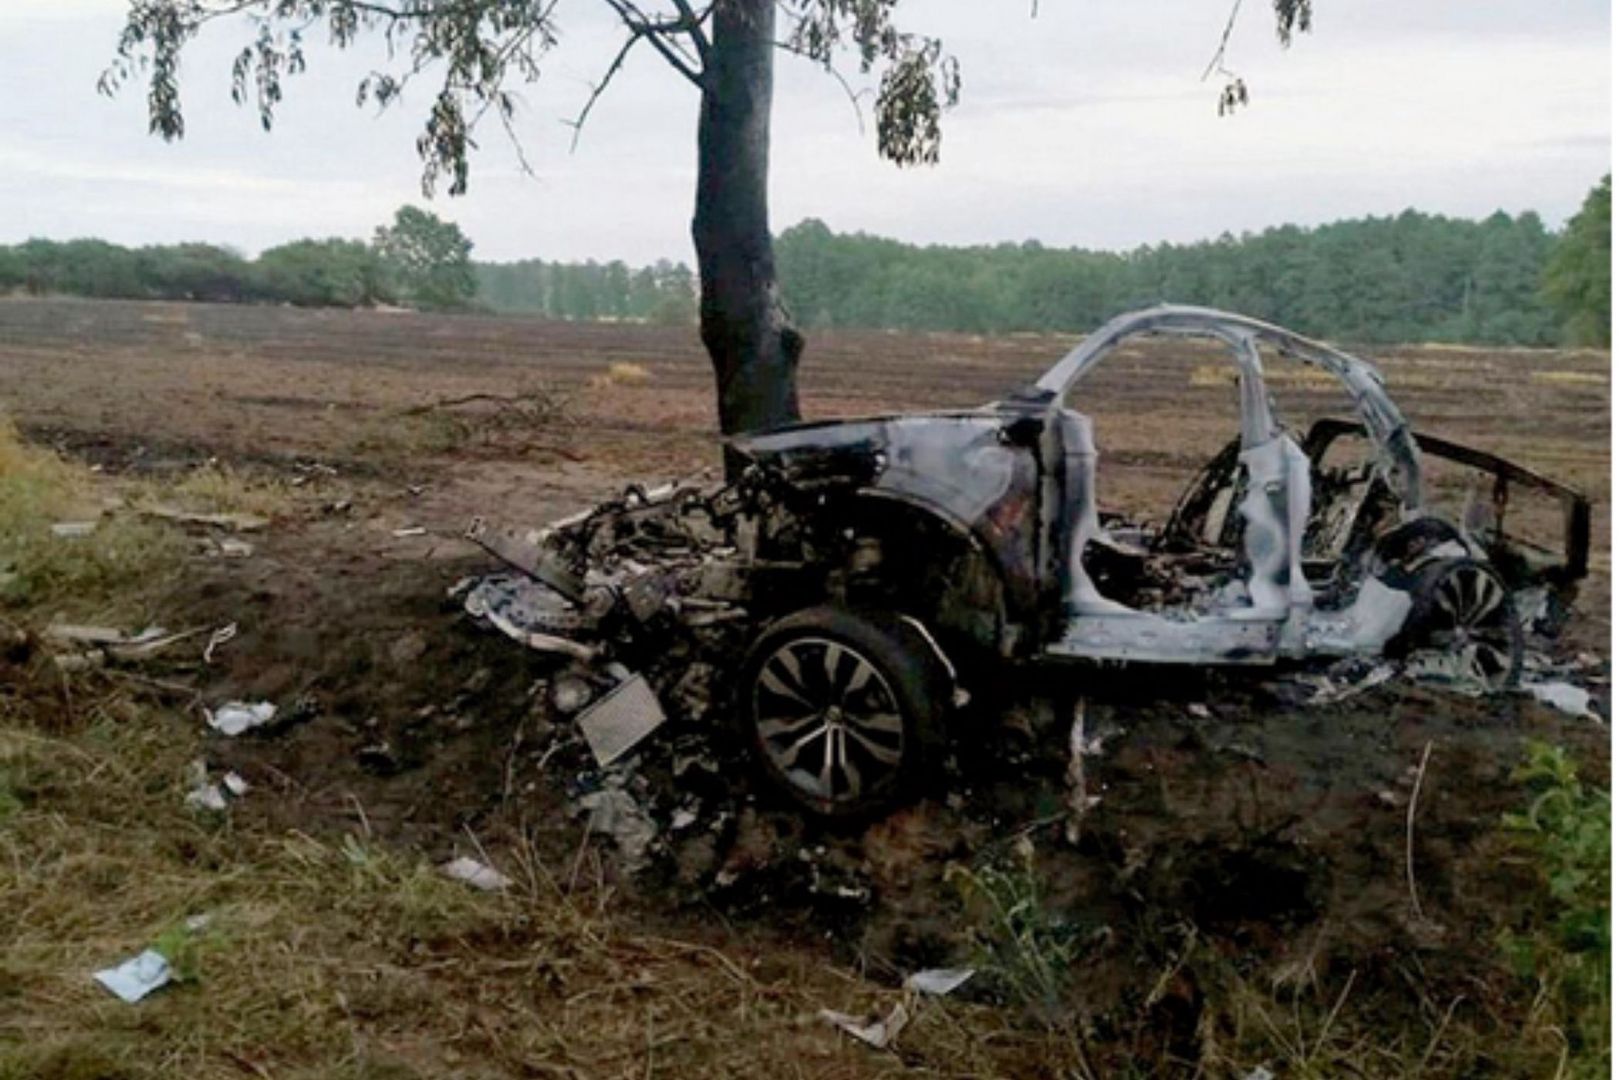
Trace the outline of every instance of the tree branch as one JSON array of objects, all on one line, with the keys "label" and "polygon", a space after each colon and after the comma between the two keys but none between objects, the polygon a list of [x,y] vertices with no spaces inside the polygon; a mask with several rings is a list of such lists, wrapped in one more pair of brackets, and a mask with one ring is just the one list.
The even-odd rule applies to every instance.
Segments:
[{"label": "tree branch", "polygon": [[705,9],[701,15],[695,13],[688,0],[672,0],[680,13],[684,26],[703,65],[707,67],[709,57],[710,43],[702,28],[702,23],[712,9],[712,6]]},{"label": "tree branch", "polygon": [[825,71],[833,76],[845,93],[854,111],[860,133],[865,136],[864,114],[860,104],[860,96],[870,90],[857,92],[843,75],[828,60],[820,58],[788,42],[778,41],[773,44],[785,52],[807,59],[822,66]]},{"label": "tree branch", "polygon": [[1210,75],[1218,71],[1229,77],[1233,74],[1225,68],[1224,63],[1229,41],[1244,0],[1234,0],[1229,16],[1219,40],[1218,45],[1205,71],[1201,77],[1201,81],[1207,80]]},{"label": "tree branch", "polygon": [[591,93],[574,121],[563,121],[574,130],[570,146],[571,153],[576,149],[585,123],[594,106],[612,80],[621,68],[629,52],[644,35],[632,32],[612,61],[601,79],[594,84]]},{"label": "tree branch", "polygon": [[681,74],[700,89],[703,85],[702,68],[693,68],[694,59],[687,55],[666,38],[667,34],[685,29],[684,19],[655,21],[649,19],[628,0],[605,0],[637,38],[644,38]]}]

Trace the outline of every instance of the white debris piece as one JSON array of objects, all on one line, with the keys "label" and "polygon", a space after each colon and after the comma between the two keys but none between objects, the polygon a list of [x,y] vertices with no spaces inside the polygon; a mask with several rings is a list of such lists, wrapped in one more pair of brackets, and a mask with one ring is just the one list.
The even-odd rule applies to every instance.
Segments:
[{"label": "white debris piece", "polygon": [[198,809],[219,812],[223,812],[227,806],[225,794],[219,786],[206,781],[186,793],[185,805]]},{"label": "white debris piece", "polygon": [[578,724],[599,766],[606,767],[623,756],[665,722],[664,710],[643,676],[636,675],[627,678],[579,716]]},{"label": "white debris piece", "polygon": [[50,528],[54,537],[66,539],[77,539],[86,537],[92,534],[97,526],[97,522],[93,520],[87,521],[68,521],[53,523]]},{"label": "white debris piece", "polygon": [[209,779],[207,763],[200,758],[190,762],[188,773],[190,785],[184,800],[187,807],[218,812],[224,812],[228,805],[227,795],[240,798],[249,790],[250,785],[238,774],[233,771],[226,774],[218,784]]},{"label": "white debris piece", "polygon": [[132,635],[110,627],[56,623],[46,627],[42,634],[49,640],[71,644],[96,646],[115,658],[122,660],[135,660],[146,659],[175,644],[199,634],[200,629],[169,634],[163,627],[153,626]]},{"label": "white debris piece", "polygon": [[391,534],[396,538],[408,538],[426,535],[427,529],[421,526],[411,526],[394,529]]},{"label": "white debris piece", "polygon": [[948,995],[970,980],[977,973],[975,968],[937,968],[915,972],[905,980],[905,987],[920,993],[938,996]]},{"label": "white debris piece", "polygon": [[277,711],[276,706],[269,702],[246,703],[242,702],[228,702],[216,710],[205,710],[208,725],[222,734],[234,737],[246,731],[263,726],[273,719]]},{"label": "white debris piece", "polygon": [[585,795],[578,800],[578,807],[590,813],[586,825],[588,831],[613,837],[628,869],[633,872],[643,864],[647,850],[656,838],[658,830],[656,824],[628,792],[618,787],[608,787]]},{"label": "white debris piece", "polygon": [[828,1009],[821,1010],[819,1016],[824,1020],[838,1027],[854,1038],[876,1049],[885,1050],[891,1046],[911,1018],[903,1003],[897,1003],[885,1018],[869,1022],[864,1018]]},{"label": "white debris piece", "polygon": [[115,967],[102,970],[94,973],[94,979],[125,1002],[133,1004],[171,981],[172,974],[168,960],[160,953],[152,949],[147,950]]},{"label": "white debris piece", "polygon": [[1358,680],[1341,682],[1325,677],[1318,683],[1316,691],[1307,701],[1307,705],[1320,705],[1340,702],[1364,693],[1390,680],[1397,672],[1395,665],[1384,663],[1374,667]]},{"label": "white debris piece", "polygon": [[681,831],[696,823],[698,816],[697,811],[684,807],[675,810],[671,818],[670,825],[671,831]]},{"label": "white debris piece", "polygon": [[1600,716],[1593,707],[1591,694],[1587,690],[1568,682],[1544,682],[1522,686],[1523,691],[1539,701],[1568,715],[1601,720]]},{"label": "white debris piece", "polygon": [[243,558],[250,557],[256,549],[253,544],[243,540],[232,538],[224,538],[218,541],[217,550],[219,555],[226,558]]},{"label": "white debris piece", "polygon": [[1079,842],[1083,819],[1089,810],[1100,802],[1100,798],[1088,795],[1084,760],[1090,749],[1085,730],[1085,699],[1076,700],[1069,738],[1070,759],[1066,776],[1070,789],[1067,802],[1069,811],[1064,830],[1066,840],[1073,845]]},{"label": "white debris piece", "polygon": [[477,860],[463,856],[452,860],[441,866],[441,872],[452,879],[461,881],[481,891],[503,891],[513,883],[510,878],[491,867]]},{"label": "white debris piece", "polygon": [[215,630],[211,633],[203,651],[202,658],[205,664],[211,663],[215,649],[234,639],[239,631],[237,622],[232,622]]}]

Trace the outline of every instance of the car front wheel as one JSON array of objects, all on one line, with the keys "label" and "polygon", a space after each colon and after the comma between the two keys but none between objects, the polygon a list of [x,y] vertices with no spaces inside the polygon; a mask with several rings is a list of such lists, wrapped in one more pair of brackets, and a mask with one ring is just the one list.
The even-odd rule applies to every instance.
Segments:
[{"label": "car front wheel", "polygon": [[901,620],[856,614],[835,608],[814,608],[791,615],[767,628],[751,648],[738,680],[739,719],[758,766],[774,787],[805,808],[825,817],[853,818],[887,808],[908,794],[927,767],[944,691],[940,664],[921,635]]}]

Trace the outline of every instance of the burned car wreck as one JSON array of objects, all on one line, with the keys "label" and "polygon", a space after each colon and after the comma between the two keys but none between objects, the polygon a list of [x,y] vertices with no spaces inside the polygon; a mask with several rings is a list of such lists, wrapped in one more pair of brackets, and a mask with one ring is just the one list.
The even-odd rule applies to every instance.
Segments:
[{"label": "burned car wreck", "polygon": [[[1164,305],[1119,316],[1085,339],[1031,386],[977,409],[800,424],[730,442],[747,465],[724,487],[631,488],[621,498],[524,536],[475,523],[467,534],[514,569],[471,585],[465,607],[524,644],[586,664],[621,664],[623,707],[730,716],[770,783],[804,807],[830,817],[862,814],[902,796],[939,750],[948,714],[1018,664],[1083,665],[1089,662],[1245,666],[1429,652],[1484,689],[1511,686],[1523,665],[1526,598],[1536,598],[1532,620],[1553,623],[1586,571],[1590,506],[1582,495],[1496,456],[1412,432],[1371,365],[1339,350],[1250,318],[1202,308]],[[1096,444],[1076,386],[1125,342],[1152,334],[1215,339],[1231,359],[1239,399],[1237,436],[1191,483],[1161,526],[1134,526],[1100,507]],[[1265,385],[1261,351],[1328,372],[1348,393],[1348,416],[1326,418],[1297,438],[1279,419]],[[1553,500],[1562,516],[1562,545],[1534,544],[1509,528],[1510,494],[1521,487]],[[1483,494],[1454,515],[1439,512],[1425,496],[1425,454],[1472,471]]]}]

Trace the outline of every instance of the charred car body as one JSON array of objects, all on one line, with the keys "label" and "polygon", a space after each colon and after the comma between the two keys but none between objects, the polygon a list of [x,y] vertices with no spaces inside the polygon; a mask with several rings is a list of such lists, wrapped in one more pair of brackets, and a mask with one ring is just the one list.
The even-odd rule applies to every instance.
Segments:
[{"label": "charred car body", "polygon": [[[890,801],[922,772],[940,738],[943,716],[973,689],[1019,663],[1145,662],[1158,664],[1245,665],[1431,650],[1476,684],[1498,689],[1517,679],[1524,648],[1517,594],[1567,603],[1586,568],[1589,504],[1579,493],[1486,453],[1412,432],[1371,365],[1336,349],[1250,318],[1195,307],[1163,306],[1119,316],[1084,340],[1030,387],[978,409],[804,424],[732,440],[747,467],[719,491],[675,486],[625,497],[523,539],[475,525],[469,535],[521,571],[480,583],[467,606],[532,647],[651,670],[666,702],[702,713],[711,701],[732,714],[768,778],[804,806],[827,815],[857,814]],[[1147,335],[1193,336],[1219,341],[1232,362],[1240,402],[1237,437],[1194,479],[1161,528],[1134,527],[1101,511],[1092,421],[1077,408],[1076,384],[1128,340]],[[1298,440],[1279,421],[1265,387],[1261,350],[1329,372],[1347,392],[1352,415],[1320,421]],[[1457,515],[1441,515],[1426,501],[1421,463],[1426,453],[1477,472],[1486,494]],[[1535,545],[1509,531],[1510,491],[1524,486],[1554,500],[1562,516],[1562,545]]]}]

